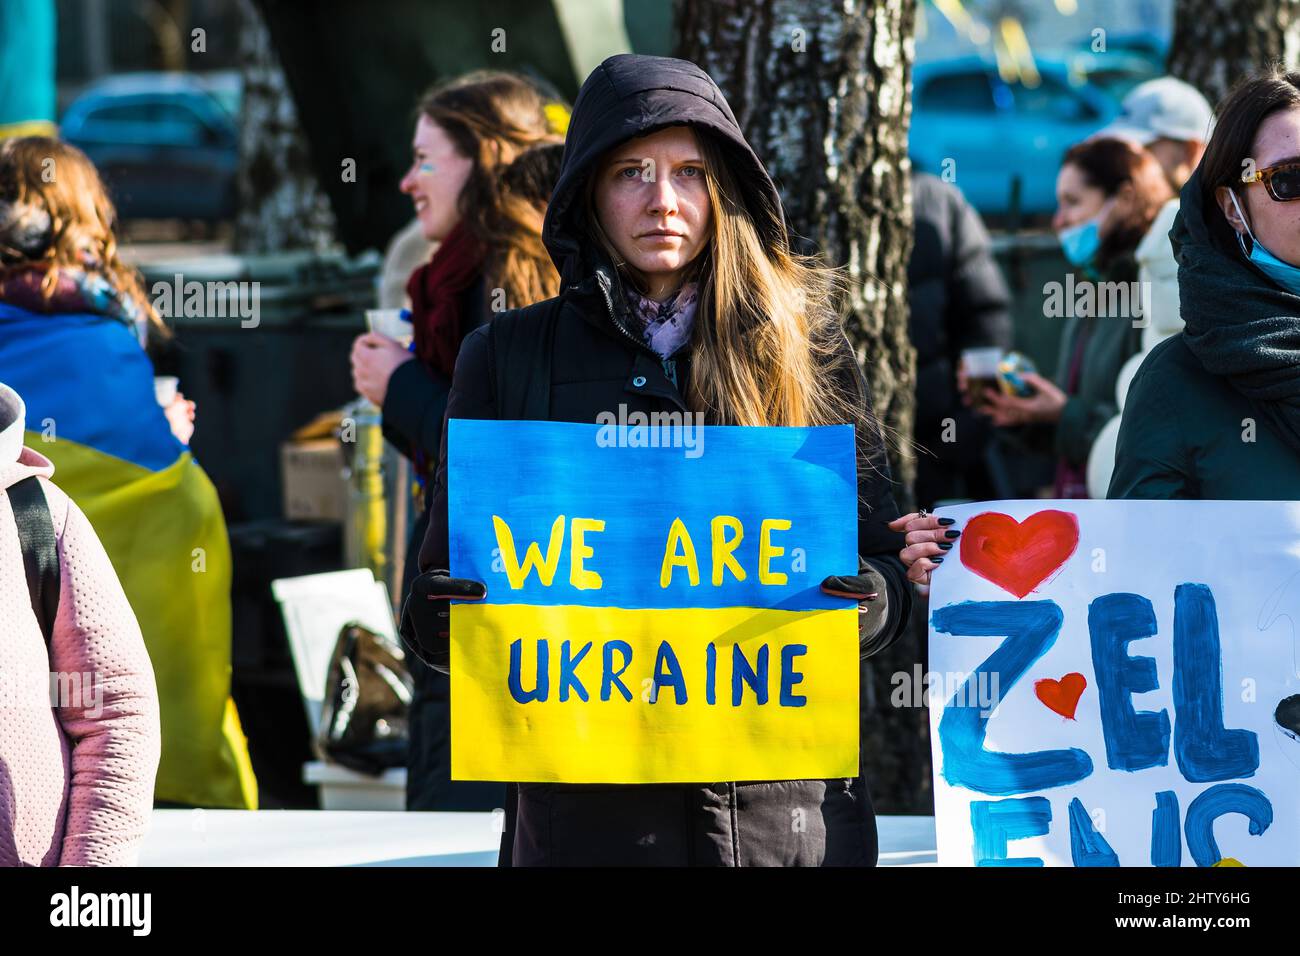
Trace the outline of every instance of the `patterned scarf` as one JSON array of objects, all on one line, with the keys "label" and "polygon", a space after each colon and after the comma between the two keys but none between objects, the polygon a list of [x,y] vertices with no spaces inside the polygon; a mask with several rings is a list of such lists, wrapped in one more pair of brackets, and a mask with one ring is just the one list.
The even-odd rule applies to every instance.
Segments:
[{"label": "patterned scarf", "polygon": [[30,312],[49,314],[93,313],[110,317],[128,326],[142,344],[147,338],[147,322],[136,302],[112,285],[102,273],[92,268],[60,268],[52,295],[45,297],[42,286],[49,267],[43,263],[27,263],[0,269],[0,301]]},{"label": "patterned scarf", "polygon": [[691,337],[698,300],[698,288],[696,283],[685,283],[674,295],[661,303],[641,295],[629,287],[625,294],[630,322],[630,331],[639,335],[648,346],[662,358],[667,359],[687,343]]}]

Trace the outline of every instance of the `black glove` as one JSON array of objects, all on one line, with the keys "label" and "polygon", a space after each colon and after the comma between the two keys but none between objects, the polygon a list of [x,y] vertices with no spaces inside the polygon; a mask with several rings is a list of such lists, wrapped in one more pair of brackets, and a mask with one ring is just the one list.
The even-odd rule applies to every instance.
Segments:
[{"label": "black glove", "polygon": [[414,579],[411,590],[404,605],[399,631],[406,644],[424,663],[444,673],[449,672],[449,621],[450,599],[483,600],[488,592],[484,583],[470,579],[454,578],[446,570],[433,570],[421,574]]},{"label": "black glove", "polygon": [[886,580],[874,567],[862,561],[858,575],[848,576],[831,575],[821,583],[822,593],[859,601],[859,628],[861,657],[865,658],[871,655],[888,619],[888,592]]}]

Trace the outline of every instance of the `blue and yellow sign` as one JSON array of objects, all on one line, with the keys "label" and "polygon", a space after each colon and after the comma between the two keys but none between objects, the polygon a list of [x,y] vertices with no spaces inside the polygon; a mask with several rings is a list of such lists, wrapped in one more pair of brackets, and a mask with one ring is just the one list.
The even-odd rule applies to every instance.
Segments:
[{"label": "blue and yellow sign", "polygon": [[823,578],[856,570],[856,475],[852,426],[805,428],[699,427],[689,448],[668,438],[672,425],[610,440],[613,425],[452,420],[447,440],[451,574],[487,583],[487,601],[455,604],[451,614],[452,774],[455,779],[606,783],[683,782],[853,776],[858,766],[858,641],[856,605],[820,592]]}]

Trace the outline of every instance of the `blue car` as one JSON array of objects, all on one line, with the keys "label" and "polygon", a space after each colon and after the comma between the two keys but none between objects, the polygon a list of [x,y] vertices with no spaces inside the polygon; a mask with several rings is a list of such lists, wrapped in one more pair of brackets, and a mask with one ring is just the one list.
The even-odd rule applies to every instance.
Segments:
[{"label": "blue car", "polygon": [[232,219],[235,211],[235,182],[238,163],[238,129],[239,91],[237,74],[136,73],[113,76],[89,86],[68,108],[61,123],[61,137],[84,151],[104,177],[122,219],[177,219],[215,222]]},{"label": "blue car", "polygon": [[1035,61],[1040,79],[1035,87],[1003,81],[993,61],[975,56],[916,64],[913,74],[913,104],[909,153],[915,168],[949,178],[983,215],[1005,216],[1014,210],[1023,216],[1051,215],[1055,208],[1055,182],[1061,158],[1068,148],[1089,136],[1119,113],[1119,102],[1084,82],[1078,69],[1063,61]]}]

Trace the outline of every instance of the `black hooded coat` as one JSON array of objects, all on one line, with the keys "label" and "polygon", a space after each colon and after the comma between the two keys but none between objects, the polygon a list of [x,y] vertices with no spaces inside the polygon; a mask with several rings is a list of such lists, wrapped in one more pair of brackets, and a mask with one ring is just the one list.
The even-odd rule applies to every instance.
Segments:
[{"label": "black hooded coat", "polygon": [[[620,54],[607,60],[587,78],[576,102],[567,137],[563,166],[546,218],[543,238],[563,278],[560,298],[532,309],[555,309],[546,394],[548,420],[595,423],[599,414],[626,405],[629,413],[687,412],[681,387],[689,375],[690,343],[664,361],[627,330],[612,268],[587,241],[581,223],[583,186],[600,157],[617,144],[668,126],[686,124],[715,133],[752,208],[781,209],[774,183],[746,142],[719,89],[701,68],[680,59]],[[644,785],[586,785],[519,783],[502,848],[502,865],[875,865],[877,854],[875,818],[862,775],[849,779]],[[859,553],[861,564],[883,578],[887,599],[885,624],[862,650],[864,657],[893,641],[906,626],[912,595],[898,553],[904,541],[885,524],[898,515],[882,445],[876,440],[869,468],[859,467]],[[506,313],[466,337],[456,365],[447,418],[510,418],[499,400],[511,384],[498,382],[497,339],[512,313]],[[420,556],[421,571],[449,568],[445,430],[434,486],[430,525]],[[865,385],[847,340],[828,371],[868,403]],[[448,667],[445,636],[438,647],[423,646],[423,654],[439,670]],[[784,223],[768,214],[753,216],[774,244]]]}]

